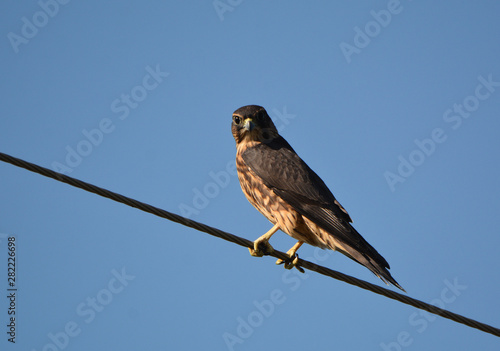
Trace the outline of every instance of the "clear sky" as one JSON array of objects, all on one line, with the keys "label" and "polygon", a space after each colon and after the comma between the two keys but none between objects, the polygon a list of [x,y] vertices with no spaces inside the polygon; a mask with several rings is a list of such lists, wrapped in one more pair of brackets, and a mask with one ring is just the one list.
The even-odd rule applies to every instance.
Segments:
[{"label": "clear sky", "polygon": [[[4,152],[253,240],[269,229],[271,224],[245,200],[233,171],[235,145],[230,131],[231,113],[245,104],[263,105],[294,149],[319,174],[354,220],[354,227],[390,262],[392,274],[411,296],[500,328],[499,200],[500,102],[500,3],[496,1],[240,1],[84,1],[42,0],[29,2],[3,1],[0,5],[1,62],[0,151]],[[286,271],[270,258],[253,258],[244,248],[0,162],[0,350],[238,350],[307,349],[326,350],[499,350],[499,338],[428,314],[349,285],[309,272]],[[366,269],[342,255],[303,246],[299,256],[376,284],[384,284]],[[16,239],[16,345],[8,341],[7,254],[9,236]],[[285,252],[295,241],[280,232],[270,241],[274,247]]]}]

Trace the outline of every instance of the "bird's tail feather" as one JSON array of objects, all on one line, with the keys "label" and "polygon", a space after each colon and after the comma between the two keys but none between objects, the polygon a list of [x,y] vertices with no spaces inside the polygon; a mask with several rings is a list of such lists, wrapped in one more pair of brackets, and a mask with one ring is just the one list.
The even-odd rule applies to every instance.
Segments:
[{"label": "bird's tail feather", "polygon": [[388,285],[391,284],[405,292],[406,292],[404,288],[393,278],[388,269],[389,267],[387,267],[374,260],[373,258],[361,253],[355,249],[344,244],[342,248],[338,247],[337,246],[336,250],[341,252],[350,258],[359,263],[367,268],[384,282]]},{"label": "bird's tail feather", "polygon": [[351,226],[352,230],[358,235],[356,243],[358,247],[354,247],[344,242],[340,242],[334,239],[333,236],[329,235],[326,241],[329,248],[338,251],[367,268],[388,285],[391,284],[405,292],[404,288],[394,279],[388,270],[390,267],[387,261]]},{"label": "bird's tail feather", "polygon": [[[335,251],[339,251],[348,257],[367,268],[388,285],[391,284],[405,292],[406,292],[391,275],[388,269],[390,268],[388,263],[356,230],[353,226],[345,222],[343,226],[331,227],[327,229],[320,226],[306,217],[303,217],[306,224],[312,233],[317,233],[317,235],[305,237],[304,240],[312,245],[324,248],[329,248]],[[331,233],[340,230],[345,230],[344,236],[332,235]],[[352,240],[348,243],[340,238],[343,237],[350,237]]]}]

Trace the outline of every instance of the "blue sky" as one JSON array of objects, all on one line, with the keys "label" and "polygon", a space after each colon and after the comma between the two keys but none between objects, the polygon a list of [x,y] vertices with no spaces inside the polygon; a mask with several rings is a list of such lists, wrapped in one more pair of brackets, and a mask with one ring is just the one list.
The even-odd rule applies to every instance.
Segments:
[{"label": "blue sky", "polygon": [[[43,0],[36,2],[5,1],[0,4],[1,88],[0,150],[1,151],[253,240],[269,229],[271,224],[245,200],[233,171],[235,144],[230,132],[231,112],[246,104],[262,104],[295,150],[322,178],[350,214],[358,231],[390,262],[392,274],[412,296],[500,328],[498,300],[500,285],[498,271],[500,168],[498,164],[500,88],[499,2],[495,1],[465,2],[441,1],[277,2],[232,0],[183,2],[65,1]],[[172,350],[246,350],[287,348],[329,350],[497,350],[498,338],[428,314],[346,284],[309,272],[304,275],[275,266],[272,258],[252,258],[246,249],[0,162],[0,295],[7,296],[7,238],[15,236],[17,252],[16,346],[3,331],[0,338],[1,350]],[[379,285],[383,283],[366,269],[342,255],[304,246],[298,251],[302,257]],[[280,231],[270,242],[284,252],[295,242]],[[5,296],[0,301],[0,324],[7,325],[9,300]]]}]

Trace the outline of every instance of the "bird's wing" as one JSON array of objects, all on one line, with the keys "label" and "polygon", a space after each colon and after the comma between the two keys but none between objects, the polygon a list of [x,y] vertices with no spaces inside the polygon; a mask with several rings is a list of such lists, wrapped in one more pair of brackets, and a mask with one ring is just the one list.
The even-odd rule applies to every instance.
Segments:
[{"label": "bird's wing", "polygon": [[285,139],[279,137],[268,143],[260,143],[245,150],[242,154],[243,159],[248,167],[260,178],[266,186],[273,190],[275,194],[291,205],[301,214],[314,222],[327,231],[337,239],[359,252],[345,253],[353,259],[360,253],[370,255],[383,266],[390,267],[384,258],[350,225],[351,219],[347,212],[336,199],[322,180],[295,152]]}]

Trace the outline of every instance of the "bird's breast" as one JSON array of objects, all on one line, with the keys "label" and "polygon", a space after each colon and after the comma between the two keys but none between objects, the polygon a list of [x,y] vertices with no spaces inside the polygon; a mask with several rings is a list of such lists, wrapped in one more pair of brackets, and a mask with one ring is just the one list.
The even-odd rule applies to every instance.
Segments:
[{"label": "bird's breast", "polygon": [[287,234],[298,240],[304,241],[312,245],[323,247],[318,241],[314,234],[309,228],[300,214],[289,204],[280,197],[260,179],[244,161],[242,158],[237,156],[236,163],[239,181],[243,192],[250,203],[269,220],[272,224],[278,224],[281,230]]}]

